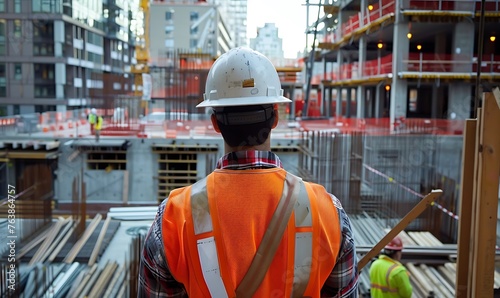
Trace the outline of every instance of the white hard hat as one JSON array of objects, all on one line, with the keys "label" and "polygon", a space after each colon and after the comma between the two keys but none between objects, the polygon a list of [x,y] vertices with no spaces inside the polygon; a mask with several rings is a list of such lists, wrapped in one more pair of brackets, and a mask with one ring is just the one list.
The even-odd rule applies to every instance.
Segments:
[{"label": "white hard hat", "polygon": [[91,113],[96,114],[97,112],[98,111],[94,108],[92,108],[91,111]]},{"label": "white hard hat", "polygon": [[208,74],[203,102],[197,105],[197,107],[216,107],[235,106],[256,105],[280,103],[289,103],[291,100],[283,96],[283,90],[276,70],[272,63],[262,54],[249,48],[243,47],[239,47],[230,50],[219,57],[212,66]]}]

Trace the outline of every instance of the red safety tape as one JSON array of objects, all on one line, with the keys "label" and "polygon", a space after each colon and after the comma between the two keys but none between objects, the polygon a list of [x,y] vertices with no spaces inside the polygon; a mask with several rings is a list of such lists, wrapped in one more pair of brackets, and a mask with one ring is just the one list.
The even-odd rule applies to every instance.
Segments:
[{"label": "red safety tape", "polygon": [[[402,188],[417,196],[421,198],[424,198],[425,196],[409,188],[398,182],[394,179],[379,171],[365,164],[363,164],[364,167],[372,172],[377,174],[387,179],[391,182],[396,184]],[[431,205],[436,207],[446,214],[455,219],[455,220],[459,220],[459,216],[453,213],[441,205],[435,202],[432,202]],[[495,250],[500,250],[500,246],[495,246]]]},{"label": "red safety tape", "polygon": [[[421,198],[424,198],[425,196],[402,184],[398,182],[394,179],[379,171],[365,164],[363,166],[367,169],[387,179],[391,182],[396,184],[402,188],[415,195]],[[436,207],[451,217],[457,220],[459,219],[459,216],[453,213],[438,203],[432,201],[431,205]]]}]

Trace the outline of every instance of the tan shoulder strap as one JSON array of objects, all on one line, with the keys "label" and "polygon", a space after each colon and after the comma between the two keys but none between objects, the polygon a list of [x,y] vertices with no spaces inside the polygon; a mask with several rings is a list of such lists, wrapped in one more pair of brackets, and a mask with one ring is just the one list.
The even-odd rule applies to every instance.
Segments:
[{"label": "tan shoulder strap", "polygon": [[287,226],[293,209],[299,194],[301,179],[291,174],[287,173],[281,198],[256,253],[248,270],[236,290],[236,297],[241,298],[252,297],[260,285],[266,274],[275,254]]}]

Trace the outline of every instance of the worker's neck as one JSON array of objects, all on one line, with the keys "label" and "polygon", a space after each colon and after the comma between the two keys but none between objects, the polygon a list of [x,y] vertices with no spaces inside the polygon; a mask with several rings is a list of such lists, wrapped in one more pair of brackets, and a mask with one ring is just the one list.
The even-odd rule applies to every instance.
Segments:
[{"label": "worker's neck", "polygon": [[234,147],[230,146],[226,143],[224,143],[225,154],[232,153],[230,152],[245,151],[270,151],[271,148],[270,143],[270,138],[263,143],[264,144],[253,146],[238,146]]}]

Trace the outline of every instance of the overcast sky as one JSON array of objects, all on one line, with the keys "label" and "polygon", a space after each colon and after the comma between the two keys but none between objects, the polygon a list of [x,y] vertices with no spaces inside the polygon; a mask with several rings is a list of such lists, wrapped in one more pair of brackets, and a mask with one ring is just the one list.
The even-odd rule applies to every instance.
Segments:
[{"label": "overcast sky", "polygon": [[[285,58],[296,58],[297,52],[303,50],[306,41],[305,30],[307,26],[306,17],[307,19],[307,10],[305,5],[305,0],[248,0],[247,15],[247,39],[256,37],[258,27],[263,27],[265,23],[275,23],[278,30],[278,35],[283,39],[283,47]],[[316,19],[319,7],[310,5],[310,18],[309,23]],[[310,35],[309,42],[312,40],[312,35]],[[317,3],[312,0],[311,3]]]}]

